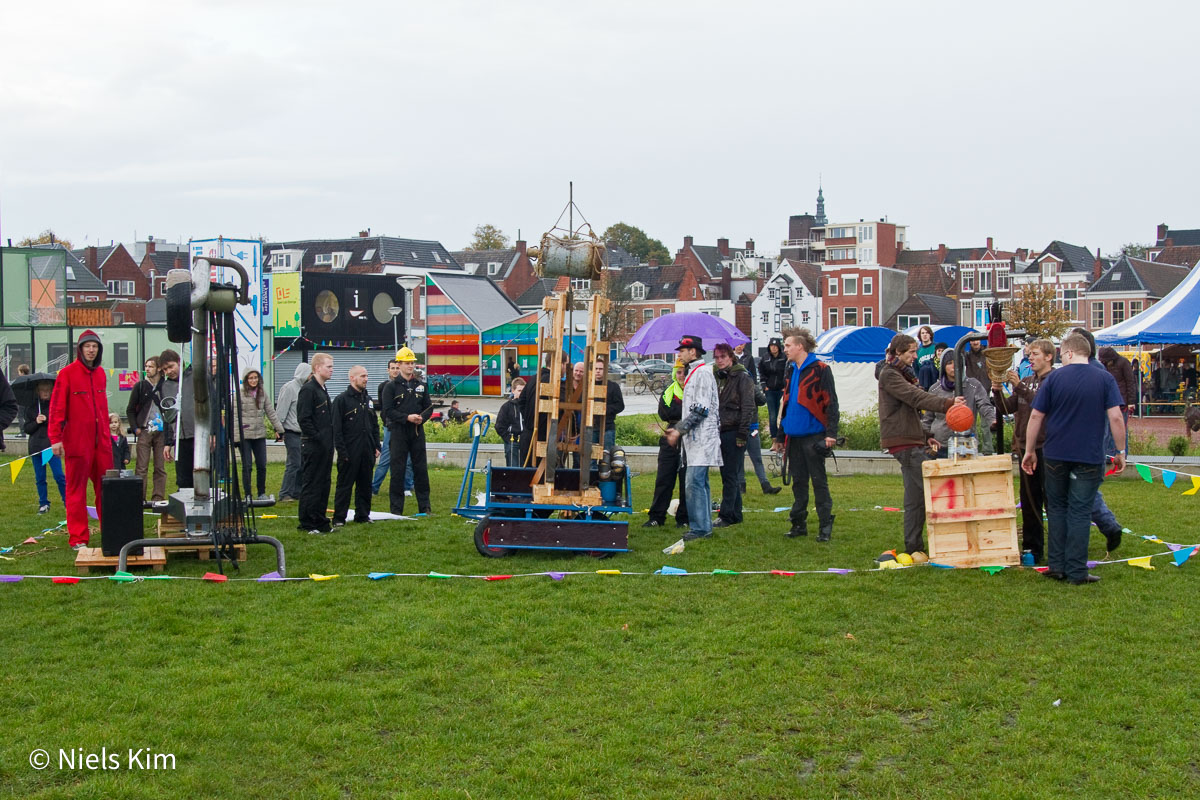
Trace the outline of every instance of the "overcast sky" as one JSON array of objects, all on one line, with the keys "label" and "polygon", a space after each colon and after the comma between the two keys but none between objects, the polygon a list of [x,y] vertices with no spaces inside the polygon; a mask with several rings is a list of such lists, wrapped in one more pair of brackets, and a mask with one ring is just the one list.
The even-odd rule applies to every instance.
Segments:
[{"label": "overcast sky", "polygon": [[598,232],[617,220],[637,225],[675,251],[687,234],[704,244],[755,239],[760,251],[777,252],[790,215],[812,211],[821,174],[830,222],[886,217],[909,226],[910,246],[976,246],[991,234],[1001,248],[1041,248],[1054,238],[1110,252],[1126,241],[1152,241],[1159,221],[1177,228],[1200,228],[1196,30],[1200,15],[1195,2],[828,2],[505,2],[337,3],[288,0],[54,2],[4,4],[0,70],[0,237],[16,239],[51,227],[77,244],[195,237],[338,238],[368,227],[375,233],[434,240],[459,250],[481,222],[534,241],[557,220],[573,179],[577,204]]}]

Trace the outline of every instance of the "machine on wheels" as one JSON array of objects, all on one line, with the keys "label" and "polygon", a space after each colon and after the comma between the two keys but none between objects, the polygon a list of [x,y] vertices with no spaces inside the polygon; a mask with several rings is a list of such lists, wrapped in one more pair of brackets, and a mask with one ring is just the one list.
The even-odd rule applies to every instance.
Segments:
[{"label": "machine on wheels", "polygon": [[[622,451],[605,449],[608,342],[600,341],[601,315],[607,311],[611,301],[597,294],[582,298],[571,289],[542,301],[549,320],[539,340],[539,370],[523,391],[532,393],[536,407],[534,436],[525,467],[476,466],[479,444],[489,422],[473,421],[473,445],[455,513],[479,520],[474,539],[481,555],[500,558],[522,549],[581,551],[604,557],[628,550],[628,519],[614,520],[611,515],[632,513],[631,486]],[[539,275],[594,280],[601,278],[608,248],[588,229],[557,229],[544,235],[537,251]],[[586,368],[577,381],[570,361],[574,346]],[[476,499],[475,477],[484,474],[483,490]],[[576,327],[573,319],[577,310],[586,314],[586,322]],[[593,366],[599,360],[605,367],[599,379],[594,376]],[[575,208],[572,200],[564,211],[573,214]]]},{"label": "machine on wheels", "polygon": [[[234,316],[235,306],[249,304],[248,277],[240,262],[219,258],[197,258],[189,270],[171,270],[168,274],[166,303],[168,338],[175,343],[191,342],[192,373],[195,425],[193,472],[194,489],[182,489],[170,495],[167,512],[182,524],[188,545],[211,546],[217,555],[217,567],[227,558],[236,568],[237,562],[231,556],[235,545],[270,544],[276,551],[278,576],[286,577],[284,550],[278,539],[257,534],[253,506],[273,505],[274,501],[258,502],[242,496],[233,430],[241,428],[241,407],[237,397],[237,349]],[[138,539],[121,546],[118,569],[125,571],[128,552],[155,546],[180,545],[180,539]],[[231,269],[240,279],[240,285],[215,283],[218,272]]]}]

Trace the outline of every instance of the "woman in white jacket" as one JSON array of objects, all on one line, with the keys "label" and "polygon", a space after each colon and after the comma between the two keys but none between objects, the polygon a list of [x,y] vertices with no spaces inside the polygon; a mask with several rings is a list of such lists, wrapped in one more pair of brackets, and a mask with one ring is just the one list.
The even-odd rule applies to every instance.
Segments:
[{"label": "woman in white jacket", "polygon": [[277,415],[270,394],[264,390],[261,373],[257,369],[249,368],[244,373],[239,393],[241,420],[231,420],[235,442],[240,442],[244,495],[250,498],[251,458],[252,454],[257,467],[257,495],[259,500],[266,500],[266,440],[267,434],[265,419],[269,419],[274,429],[276,442],[282,440],[283,428]]}]

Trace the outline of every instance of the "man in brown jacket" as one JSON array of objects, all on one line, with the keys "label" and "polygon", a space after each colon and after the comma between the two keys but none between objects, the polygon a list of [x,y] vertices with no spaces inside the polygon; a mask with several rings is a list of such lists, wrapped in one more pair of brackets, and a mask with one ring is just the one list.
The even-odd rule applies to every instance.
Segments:
[{"label": "man in brown jacket", "polygon": [[923,532],[926,516],[922,470],[921,465],[929,457],[925,448],[936,446],[936,441],[922,422],[919,412],[923,410],[944,413],[953,405],[965,403],[962,397],[951,399],[934,396],[920,388],[913,369],[917,354],[917,343],[910,335],[898,334],[891,342],[886,352],[885,361],[878,374],[878,398],[881,440],[882,447],[900,463],[904,487],[904,530],[905,548],[908,553],[924,552]]},{"label": "man in brown jacket", "polygon": [[[1014,388],[1012,395],[1003,399],[1003,413],[1014,414],[1012,451],[1021,456],[1025,450],[1027,428],[1032,408],[1032,403],[1041,381],[1052,372],[1055,353],[1054,343],[1047,339],[1037,339],[1028,346],[1027,353],[1033,375],[1020,380],[1016,371],[1009,371],[1008,377]],[[1044,563],[1045,534],[1043,520],[1045,502],[1042,467],[1044,460],[1042,452],[1045,435],[1044,428],[1034,448],[1038,457],[1037,465],[1032,475],[1019,471],[1020,498],[1022,515],[1022,537],[1024,549],[1031,551],[1036,563]],[[999,384],[992,383],[993,390],[999,389]]]}]

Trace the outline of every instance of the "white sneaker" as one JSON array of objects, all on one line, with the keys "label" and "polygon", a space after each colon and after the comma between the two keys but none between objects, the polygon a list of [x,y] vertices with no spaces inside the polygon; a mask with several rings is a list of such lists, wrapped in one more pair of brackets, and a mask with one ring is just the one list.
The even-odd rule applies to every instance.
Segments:
[{"label": "white sneaker", "polygon": [[39,506],[38,514],[43,514],[48,512],[51,507],[47,504]]},{"label": "white sneaker", "polygon": [[413,492],[411,490],[407,490],[403,493],[405,497],[411,497],[413,496]]}]

